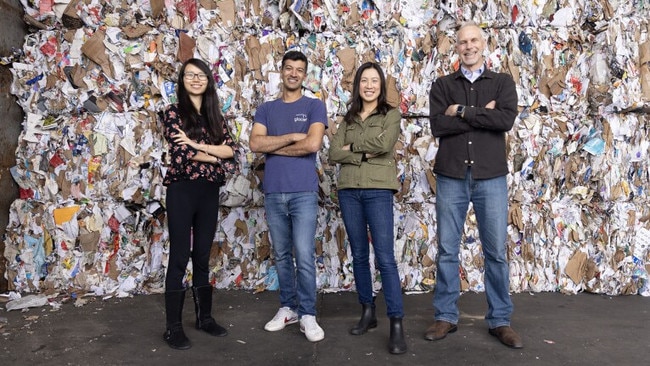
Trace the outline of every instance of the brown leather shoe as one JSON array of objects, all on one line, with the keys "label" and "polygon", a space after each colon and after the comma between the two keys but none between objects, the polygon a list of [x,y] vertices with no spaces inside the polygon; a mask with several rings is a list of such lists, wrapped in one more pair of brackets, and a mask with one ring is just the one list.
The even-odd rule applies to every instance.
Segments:
[{"label": "brown leather shoe", "polygon": [[498,338],[500,342],[509,347],[517,349],[523,348],[523,344],[521,339],[519,335],[509,326],[502,326],[495,328],[489,329],[489,334],[490,334]]},{"label": "brown leather shoe", "polygon": [[446,337],[448,333],[453,333],[458,329],[457,325],[444,321],[437,321],[427,329],[423,338],[429,341],[434,341],[442,339]]}]

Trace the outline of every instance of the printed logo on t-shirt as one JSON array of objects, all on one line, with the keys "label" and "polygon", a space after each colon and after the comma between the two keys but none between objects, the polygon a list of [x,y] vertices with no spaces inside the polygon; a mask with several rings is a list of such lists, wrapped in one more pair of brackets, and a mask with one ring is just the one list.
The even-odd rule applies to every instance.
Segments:
[{"label": "printed logo on t-shirt", "polygon": [[299,113],[295,115],[294,120],[295,123],[302,123],[307,122],[308,119],[307,114],[301,113]]}]

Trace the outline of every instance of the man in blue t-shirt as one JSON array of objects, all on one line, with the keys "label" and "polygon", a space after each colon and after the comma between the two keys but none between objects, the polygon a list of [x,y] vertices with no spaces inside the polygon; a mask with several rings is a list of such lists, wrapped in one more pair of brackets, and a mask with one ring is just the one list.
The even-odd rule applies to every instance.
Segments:
[{"label": "man in blue t-shirt", "polygon": [[327,123],[326,107],[321,100],[307,97],[302,95],[302,84],[306,77],[308,61],[305,55],[298,51],[289,51],[284,55],[281,66],[282,82],[282,94],[280,98],[264,103],[257,109],[250,139],[250,147],[252,151],[266,154],[263,185],[266,215],[271,238],[280,287],[280,308],[272,320],[265,324],[266,331],[279,331],[289,324],[300,322],[300,328],[309,341],[316,342],[324,339],[324,332],[316,320],[316,292],[315,241],[318,207],[318,177],[316,169],[316,156],[321,147]]}]

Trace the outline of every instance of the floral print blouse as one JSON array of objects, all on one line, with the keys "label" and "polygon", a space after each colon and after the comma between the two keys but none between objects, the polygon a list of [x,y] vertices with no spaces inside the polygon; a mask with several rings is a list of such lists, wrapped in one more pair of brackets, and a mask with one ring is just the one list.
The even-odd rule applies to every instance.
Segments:
[{"label": "floral print blouse", "polygon": [[[234,172],[236,168],[236,158],[225,159],[221,159],[216,163],[202,162],[191,160],[199,151],[187,145],[180,145],[174,142],[173,136],[178,129],[185,131],[184,124],[180,117],[178,106],[176,103],[167,107],[164,112],[163,119],[163,134],[168,143],[168,149],[171,159],[171,163],[165,175],[163,182],[166,186],[176,181],[204,179],[221,184],[225,182],[225,174]],[[223,130],[226,145],[230,146],[237,153],[236,145],[229,132],[224,122]],[[197,142],[203,144],[208,144],[207,136],[207,132],[204,125],[202,128],[202,136]]]}]

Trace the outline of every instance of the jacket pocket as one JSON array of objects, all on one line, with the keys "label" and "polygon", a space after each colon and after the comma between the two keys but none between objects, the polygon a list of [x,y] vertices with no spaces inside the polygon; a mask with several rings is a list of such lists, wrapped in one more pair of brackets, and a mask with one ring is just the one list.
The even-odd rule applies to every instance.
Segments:
[{"label": "jacket pocket", "polygon": [[377,183],[389,183],[396,179],[396,170],[394,162],[392,159],[384,158],[372,158],[367,161],[368,165],[366,170],[367,176],[370,182]]}]

